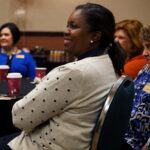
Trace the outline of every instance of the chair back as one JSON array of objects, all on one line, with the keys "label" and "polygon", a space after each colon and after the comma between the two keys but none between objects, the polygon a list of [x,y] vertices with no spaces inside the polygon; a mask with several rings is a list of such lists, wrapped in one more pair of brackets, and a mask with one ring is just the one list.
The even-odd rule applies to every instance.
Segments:
[{"label": "chair back", "polygon": [[131,78],[127,76],[123,75],[122,75],[112,87],[109,93],[105,102],[102,110],[99,116],[98,121],[95,128],[93,138],[91,149],[92,150],[120,150],[120,148],[122,144],[125,132],[128,126],[130,115],[132,108],[133,101],[134,95],[134,84]]}]

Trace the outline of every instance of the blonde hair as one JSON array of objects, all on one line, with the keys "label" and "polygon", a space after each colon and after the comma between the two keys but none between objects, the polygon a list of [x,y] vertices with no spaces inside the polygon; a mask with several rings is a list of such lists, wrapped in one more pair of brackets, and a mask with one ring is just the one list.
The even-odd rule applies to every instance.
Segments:
[{"label": "blonde hair", "polygon": [[129,59],[142,53],[143,49],[143,46],[139,36],[141,28],[143,27],[143,25],[140,21],[132,19],[125,19],[127,20],[123,20],[117,23],[116,24],[116,31],[119,30],[124,30],[127,34],[130,39],[132,44],[132,48],[128,53]]},{"label": "blonde hair", "polygon": [[141,41],[150,41],[150,25],[144,25],[143,29],[142,27],[140,33],[140,37]]}]

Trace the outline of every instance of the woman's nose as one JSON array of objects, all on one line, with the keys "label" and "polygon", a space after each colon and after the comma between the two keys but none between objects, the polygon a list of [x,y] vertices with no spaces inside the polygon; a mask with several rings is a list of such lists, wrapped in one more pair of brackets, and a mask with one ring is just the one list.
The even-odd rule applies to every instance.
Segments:
[{"label": "woman's nose", "polygon": [[143,51],[143,56],[147,56],[149,54],[147,49],[145,47]]},{"label": "woman's nose", "polygon": [[117,37],[114,38],[115,42],[119,42],[119,38]]},{"label": "woman's nose", "polygon": [[68,26],[64,32],[65,37],[66,36],[70,34],[70,28],[69,30]]}]

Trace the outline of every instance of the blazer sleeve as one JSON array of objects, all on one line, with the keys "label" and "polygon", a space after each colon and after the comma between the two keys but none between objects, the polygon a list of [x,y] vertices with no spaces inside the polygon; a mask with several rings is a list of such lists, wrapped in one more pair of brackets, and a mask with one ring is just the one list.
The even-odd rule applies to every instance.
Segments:
[{"label": "blazer sleeve", "polygon": [[46,76],[43,79],[36,87],[35,89],[34,89],[22,99],[15,103],[12,110],[12,117],[14,125],[19,128],[27,132],[28,132],[39,125],[55,116],[60,114],[67,109],[67,106],[78,98],[82,92],[81,89],[82,75],[80,71],[71,69],[66,67],[58,67],[52,71]]}]

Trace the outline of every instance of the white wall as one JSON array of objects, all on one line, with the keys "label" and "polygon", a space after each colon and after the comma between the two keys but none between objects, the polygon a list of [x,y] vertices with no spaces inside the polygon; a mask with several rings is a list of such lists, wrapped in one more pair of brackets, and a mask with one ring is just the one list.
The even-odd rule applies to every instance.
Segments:
[{"label": "white wall", "polygon": [[[30,31],[64,31],[66,24],[67,19],[70,14],[76,5],[86,2],[93,2],[98,3],[105,6],[110,9],[113,13],[116,19],[116,22],[121,20],[124,19],[137,19],[143,23],[144,24],[150,24],[150,0],[0,0],[0,25],[5,22],[10,21],[17,23],[19,27],[23,30]],[[16,13],[21,10],[26,11],[24,12],[19,12],[22,14],[16,14]]]}]

